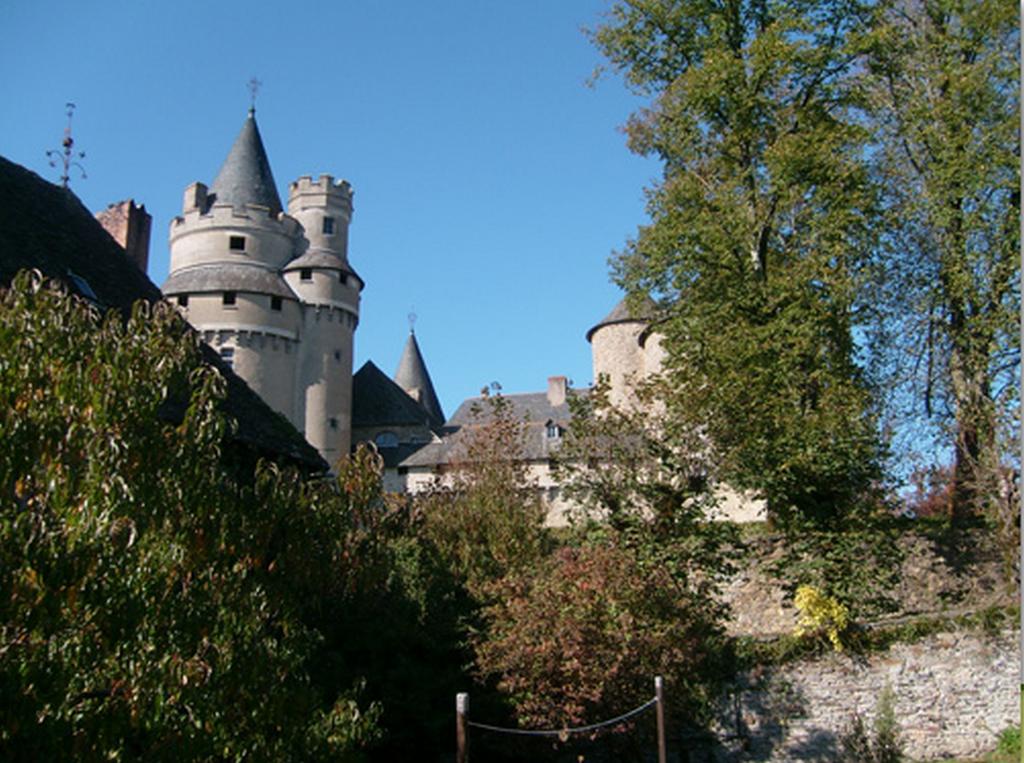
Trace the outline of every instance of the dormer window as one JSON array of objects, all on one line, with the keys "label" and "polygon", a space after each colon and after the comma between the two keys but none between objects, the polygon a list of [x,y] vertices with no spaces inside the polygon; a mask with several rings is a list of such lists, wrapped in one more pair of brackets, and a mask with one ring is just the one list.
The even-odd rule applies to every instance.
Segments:
[{"label": "dormer window", "polygon": [[322,233],[325,235],[333,235],[335,231],[335,220],[333,217],[325,216],[322,221]]},{"label": "dormer window", "polygon": [[229,249],[232,251],[245,251],[245,236],[230,236],[229,241]]},{"label": "dormer window", "polygon": [[562,431],[556,422],[549,421],[546,426],[546,435],[548,439],[557,439],[561,437]]},{"label": "dormer window", "polygon": [[236,292],[232,291],[225,291],[222,295],[222,302],[223,306],[228,307],[232,307],[236,305]]},{"label": "dormer window", "polygon": [[375,443],[378,448],[393,448],[398,446],[399,442],[397,434],[391,431],[384,431],[377,434],[375,438]]},{"label": "dormer window", "polygon": [[301,268],[300,271],[300,281],[312,281],[312,268]]}]

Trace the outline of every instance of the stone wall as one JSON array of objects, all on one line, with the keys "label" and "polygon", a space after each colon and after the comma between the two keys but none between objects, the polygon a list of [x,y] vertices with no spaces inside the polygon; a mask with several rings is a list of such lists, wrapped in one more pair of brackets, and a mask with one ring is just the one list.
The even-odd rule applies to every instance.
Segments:
[{"label": "stone wall", "polygon": [[894,692],[894,708],[906,754],[913,760],[937,760],[952,757],[976,757],[995,748],[999,732],[1018,721],[1018,632],[995,633],[955,632],[937,634],[911,644],[901,644],[866,658],[834,654],[773,668],[760,668],[741,677],[723,702],[714,748],[689,754],[690,761],[834,761],[840,735],[857,712],[870,728],[878,697],[888,685]]}]

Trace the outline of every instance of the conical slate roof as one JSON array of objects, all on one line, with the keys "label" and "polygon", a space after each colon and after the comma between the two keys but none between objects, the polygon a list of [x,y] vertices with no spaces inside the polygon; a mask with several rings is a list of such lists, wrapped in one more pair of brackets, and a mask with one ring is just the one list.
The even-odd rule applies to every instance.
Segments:
[{"label": "conical slate roof", "polygon": [[638,315],[629,309],[628,298],[621,299],[608,315],[589,330],[586,335],[587,342],[591,341],[592,335],[599,329],[605,326],[622,323],[648,323],[654,316],[656,312],[656,305],[648,296],[643,302]]},{"label": "conical slate roof", "polygon": [[282,211],[282,207],[265,149],[256,123],[254,110],[250,109],[248,116],[229,153],[210,188],[210,192],[216,195],[215,203],[229,203],[237,207],[253,204],[269,207],[273,216]]},{"label": "conical slate roof", "polygon": [[429,414],[441,422],[445,421],[443,413],[417,342],[414,333],[411,331],[394,377],[394,381],[422,405]]}]

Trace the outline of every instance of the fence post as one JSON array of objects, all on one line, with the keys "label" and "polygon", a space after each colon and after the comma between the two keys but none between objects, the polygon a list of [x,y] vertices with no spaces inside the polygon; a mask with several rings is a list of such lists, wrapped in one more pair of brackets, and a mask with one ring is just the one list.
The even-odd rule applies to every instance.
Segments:
[{"label": "fence post", "polygon": [[456,741],[457,745],[456,758],[456,763],[469,763],[469,744],[466,721],[469,710],[469,697],[468,693],[458,693],[456,697]]},{"label": "fence post", "polygon": [[663,688],[663,680],[661,676],[656,676],[655,681],[656,713],[657,719],[658,755],[658,759],[659,763],[666,763],[667,757],[665,727],[664,699]]}]

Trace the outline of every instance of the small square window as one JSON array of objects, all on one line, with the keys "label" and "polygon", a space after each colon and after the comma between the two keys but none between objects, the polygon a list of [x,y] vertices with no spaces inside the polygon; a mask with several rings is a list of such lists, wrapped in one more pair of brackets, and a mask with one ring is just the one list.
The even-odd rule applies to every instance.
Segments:
[{"label": "small square window", "polygon": [[182,307],[187,307],[189,302],[189,297],[187,294],[177,295],[177,304]]},{"label": "small square window", "polygon": [[235,251],[245,251],[245,236],[230,236],[229,245],[230,250]]},{"label": "small square window", "polygon": [[282,298],[278,296],[272,296],[270,305],[272,311],[282,311]]},{"label": "small square window", "polygon": [[325,235],[330,235],[334,234],[335,230],[335,221],[333,217],[324,217],[322,221],[322,233]]},{"label": "small square window", "polygon": [[222,296],[222,304],[225,306],[234,306],[236,303],[236,292],[232,291],[225,291]]},{"label": "small square window", "polygon": [[335,431],[338,427],[338,421],[337,419],[332,417],[333,418],[329,418],[329,424],[332,430],[333,428]]},{"label": "small square window", "polygon": [[312,281],[312,269],[308,268],[301,268],[300,271],[300,280],[305,281]]}]

